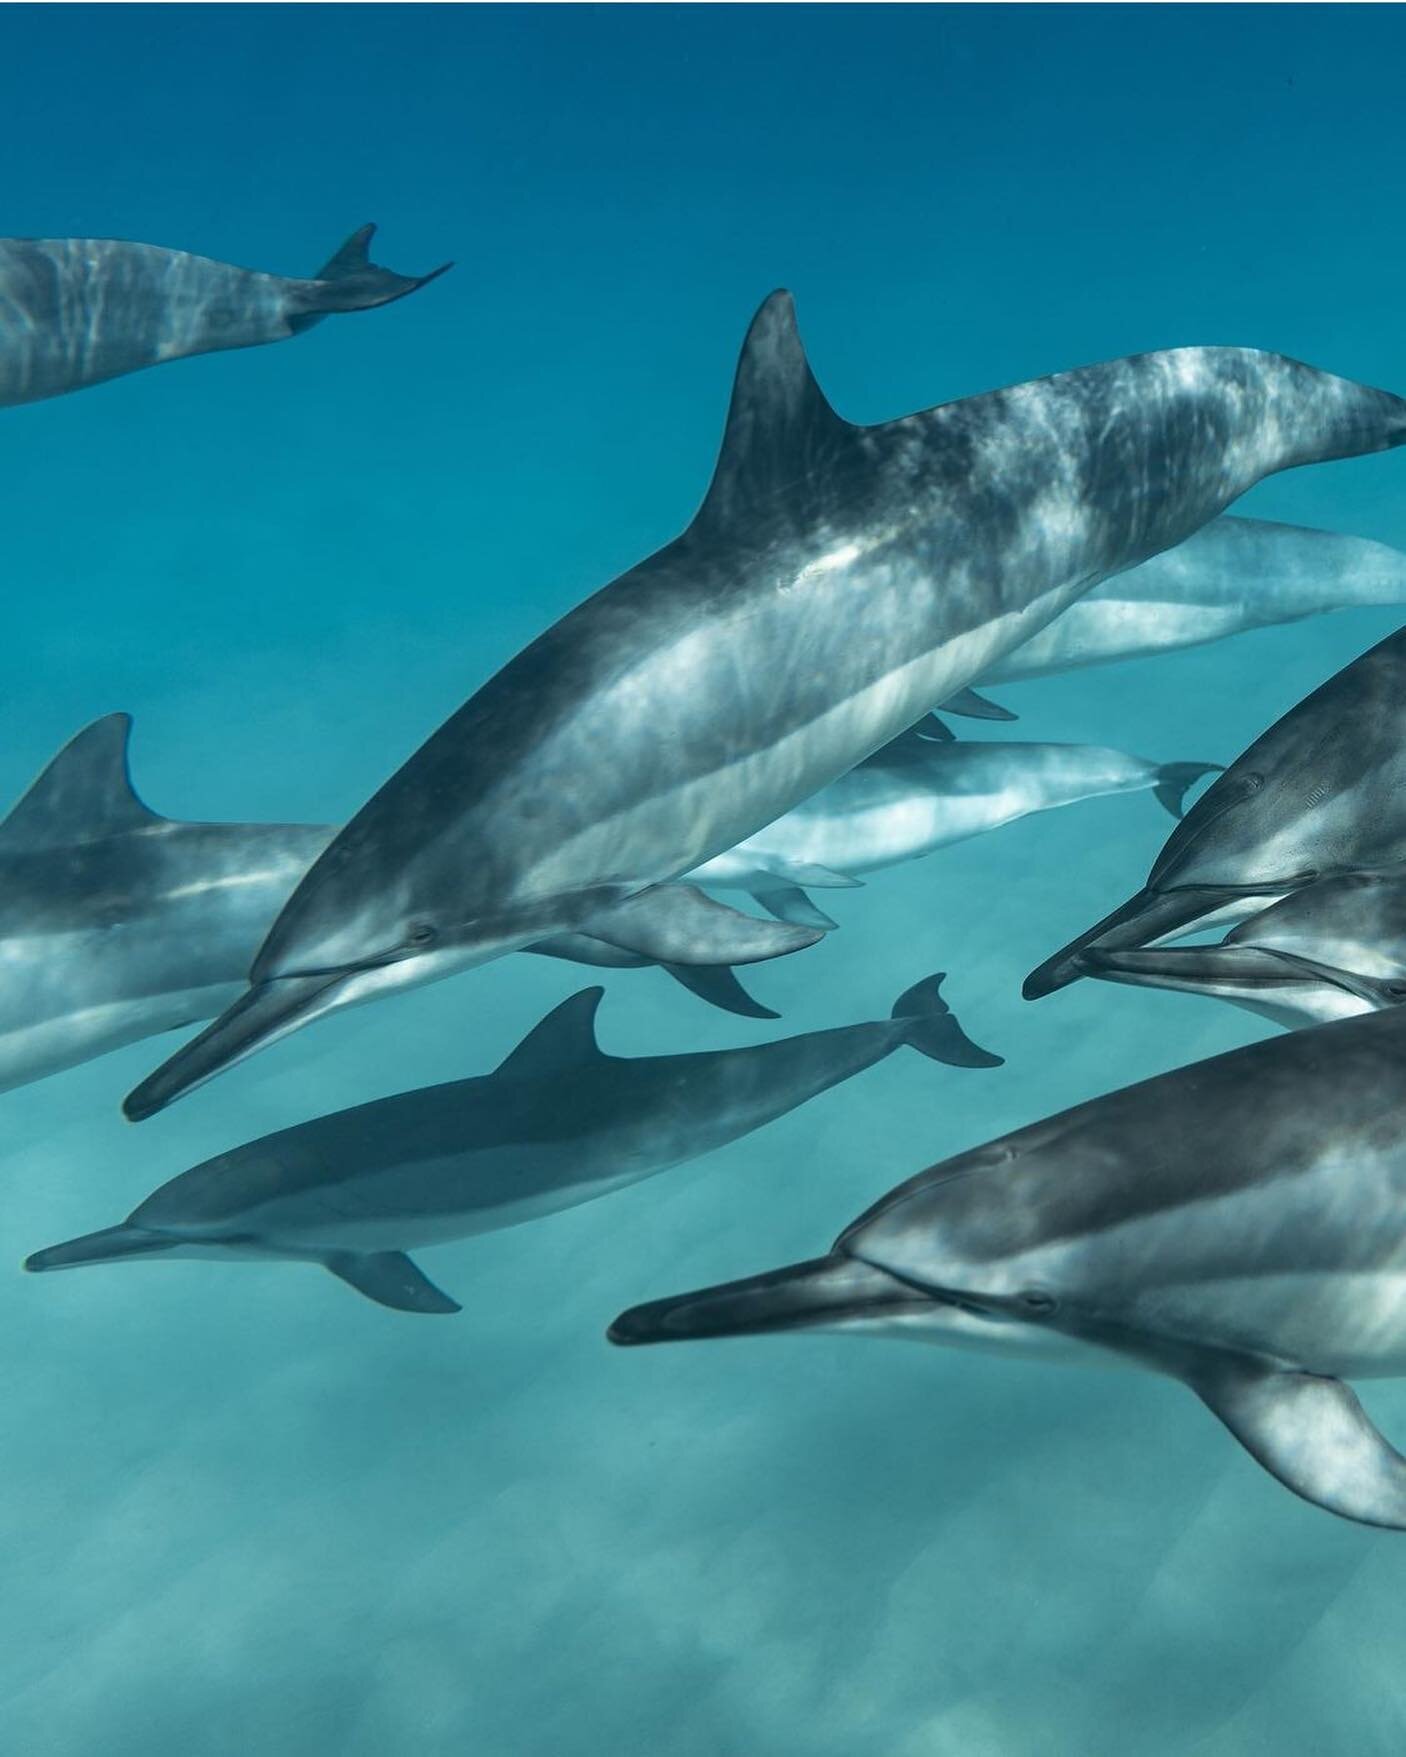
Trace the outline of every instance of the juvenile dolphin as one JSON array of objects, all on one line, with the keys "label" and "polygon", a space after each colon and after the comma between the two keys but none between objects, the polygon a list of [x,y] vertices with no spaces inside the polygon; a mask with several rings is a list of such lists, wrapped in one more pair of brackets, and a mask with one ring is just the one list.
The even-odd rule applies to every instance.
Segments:
[{"label": "juvenile dolphin", "polygon": [[1321,530],[1227,515],[1212,521],[1181,544],[1093,588],[1034,637],[1002,658],[986,675],[987,681],[1006,683],[1196,646],[1251,630],[1341,609],[1406,602],[1406,554],[1382,543]]},{"label": "juvenile dolphin", "polygon": [[1094,947],[1081,956],[1085,974],[1135,986],[1164,988],[1219,997],[1291,1029],[1399,1005],[1406,999],[1406,870],[1381,873],[1352,873],[1325,879],[1290,894],[1235,928],[1220,944],[1103,951]]},{"label": "juvenile dolphin", "polygon": [[1318,879],[1360,870],[1387,868],[1406,860],[1406,635],[1406,629],[1387,638],[1313,692],[1257,739],[1199,799],[1166,842],[1143,889],[1032,972],[1023,987],[1027,999],[1047,995],[1083,974],[1083,955],[1092,948],[1111,952],[1147,944],[1193,926],[1244,914]]},{"label": "juvenile dolphin", "polygon": [[450,263],[420,277],[405,277],[371,263],[368,251],[375,225],[360,227],[311,279],[289,279],[151,245],[111,239],[0,239],[0,407],[23,404],[85,388],[172,359],[282,340],[302,332],[330,314],[373,308],[401,298],[445,273]]},{"label": "juvenile dolphin", "polygon": [[1196,763],[1155,764],[1114,749],[1070,744],[937,742],[917,730],[894,741],[784,817],[688,875],[692,883],[723,889],[743,889],[782,919],[824,927],[835,925],[807,896],[805,887],[850,886],[857,875],[909,860],[1032,814],[1104,795],[1152,789],[1166,810],[1179,817],[1186,788],[1220,765]]},{"label": "juvenile dolphin", "polygon": [[717,469],[703,505],[683,535],[568,614],[476,692],[357,813],[295,892],[258,956],[246,996],[128,1097],[127,1115],[143,1118],[244,1055],[334,1009],[469,967],[578,925],[603,908],[691,871],[787,812],[977,678],[1099,581],[1185,539],[1265,475],[1291,466],[1395,446],[1406,438],[1406,402],[1276,355],[1235,348],[1184,348],[1096,365],[866,428],[843,421],[828,405],[807,365],[786,293],[764,303],[744,344]]},{"label": "juvenile dolphin", "polygon": [[1372,1426],[1343,1378],[1406,1375],[1406,1238],[1400,1193],[1406,1186],[1406,1008],[1276,1037],[1102,1097],[938,1164],[897,1188],[843,1231],[828,1257],[627,1310],[609,1330],[612,1341],[633,1344],[814,1327],[1146,1368],[1182,1379],[1261,1464],[1297,1494],[1351,1520],[1406,1529],[1406,1462]]},{"label": "juvenile dolphin", "polygon": [[750,1048],[625,1060],[601,1053],[593,1030],[601,989],[581,990],[546,1016],[495,1073],[383,1099],[272,1134],[206,1162],[168,1182],[118,1226],[37,1253],[25,1267],[39,1271],[152,1254],[281,1258],[317,1261],[373,1301],[412,1312],[458,1311],[403,1253],[411,1249],[496,1229],[582,1203],[733,1142],[908,1045],[937,1060],[965,1067],[999,1066],[999,1059],[973,1046],[941,999],[936,975],[901,995],[889,1020],[815,1032]]}]

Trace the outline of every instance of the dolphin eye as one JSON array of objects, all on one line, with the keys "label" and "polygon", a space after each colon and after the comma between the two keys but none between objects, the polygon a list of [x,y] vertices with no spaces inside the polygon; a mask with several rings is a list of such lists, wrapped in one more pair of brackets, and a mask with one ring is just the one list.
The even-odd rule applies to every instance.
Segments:
[{"label": "dolphin eye", "polygon": [[432,922],[417,919],[409,924],[406,931],[407,943],[418,946],[429,946],[438,938],[438,930]]},{"label": "dolphin eye", "polygon": [[1383,985],[1385,994],[1393,1000],[1398,1000],[1406,999],[1406,980],[1389,981]]},{"label": "dolphin eye", "polygon": [[1019,1306],[1026,1315],[1034,1317],[1046,1317],[1057,1311],[1058,1303],[1054,1295],[1044,1289],[1030,1288],[1021,1291],[1017,1297]]}]

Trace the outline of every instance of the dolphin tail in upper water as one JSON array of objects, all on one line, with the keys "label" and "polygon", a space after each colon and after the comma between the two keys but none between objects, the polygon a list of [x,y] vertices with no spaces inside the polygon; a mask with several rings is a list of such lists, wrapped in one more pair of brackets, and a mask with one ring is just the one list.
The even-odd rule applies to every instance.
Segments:
[{"label": "dolphin tail in upper water", "polygon": [[946,976],[940,973],[924,979],[906,990],[894,1004],[890,1017],[908,1026],[905,1042],[930,1058],[949,1065],[977,1068],[1004,1066],[1003,1058],[981,1049],[969,1039],[940,995],[940,987]]},{"label": "dolphin tail in upper water", "polygon": [[370,262],[369,245],[377,226],[366,224],[353,233],[312,279],[300,283],[299,303],[303,309],[291,320],[295,329],[305,329],[329,314],[369,309],[390,303],[415,291],[447,272],[453,265],[451,261],[422,276],[404,276]]},{"label": "dolphin tail in upper water", "polygon": [[1100,949],[1118,949],[1142,946],[1206,916],[1240,892],[1217,887],[1188,887],[1159,892],[1145,888],[1036,968],[1026,979],[1021,993],[1030,1001],[1057,991],[1085,974],[1080,955],[1096,944]]},{"label": "dolphin tail in upper water", "polygon": [[1205,775],[1224,772],[1224,764],[1180,762],[1158,765],[1153,791],[1156,799],[1169,813],[1179,820],[1185,815],[1185,795],[1191,786]]},{"label": "dolphin tail in upper water", "polygon": [[135,1256],[152,1254],[171,1249],[179,1241],[125,1222],[34,1253],[24,1263],[25,1271],[44,1272],[88,1265]]},{"label": "dolphin tail in upper water", "polygon": [[922,1295],[882,1270],[840,1253],[751,1277],[636,1306],[622,1313],[608,1328],[609,1341],[624,1346],[757,1334],[805,1328],[832,1328],[910,1312],[931,1305]]}]

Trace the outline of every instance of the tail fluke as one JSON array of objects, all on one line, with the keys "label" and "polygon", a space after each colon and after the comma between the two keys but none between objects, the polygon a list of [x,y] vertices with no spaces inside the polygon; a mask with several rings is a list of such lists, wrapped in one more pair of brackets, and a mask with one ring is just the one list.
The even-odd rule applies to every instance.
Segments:
[{"label": "tail fluke", "polygon": [[122,1223],[34,1253],[24,1263],[25,1270],[38,1273],[100,1263],[130,1257],[159,1253],[173,1248],[174,1240],[126,1223]]},{"label": "tail fluke", "polygon": [[301,312],[294,320],[295,327],[305,328],[329,314],[373,308],[393,302],[419,289],[448,271],[454,265],[449,262],[422,276],[403,276],[370,261],[369,245],[377,226],[369,223],[355,231],[312,279],[302,283]]},{"label": "tail fluke", "polygon": [[989,1068],[1004,1065],[1004,1058],[981,1049],[968,1038],[940,994],[945,972],[924,979],[906,990],[894,1004],[890,1016],[908,1027],[907,1044],[930,1058],[948,1065],[975,1068]]},{"label": "tail fluke", "polygon": [[614,1320],[607,1333],[612,1344],[629,1346],[842,1325],[869,1321],[929,1305],[920,1295],[881,1270],[844,1255],[836,1254],[752,1277],[632,1307]]},{"label": "tail fluke", "polygon": [[1183,762],[1158,765],[1154,794],[1159,803],[1175,818],[1181,820],[1185,811],[1185,795],[1194,783],[1206,775],[1224,772],[1224,764]]}]

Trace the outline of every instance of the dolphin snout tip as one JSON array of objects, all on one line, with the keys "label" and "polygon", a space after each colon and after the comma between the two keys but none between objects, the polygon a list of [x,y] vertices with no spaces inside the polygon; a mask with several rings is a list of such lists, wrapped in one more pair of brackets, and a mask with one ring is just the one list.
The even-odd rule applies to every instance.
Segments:
[{"label": "dolphin snout tip", "polygon": [[1022,986],[1022,997],[1028,1001],[1038,1000],[1072,983],[1085,974],[1084,954],[1070,955],[1063,953],[1039,966],[1027,976]]}]

